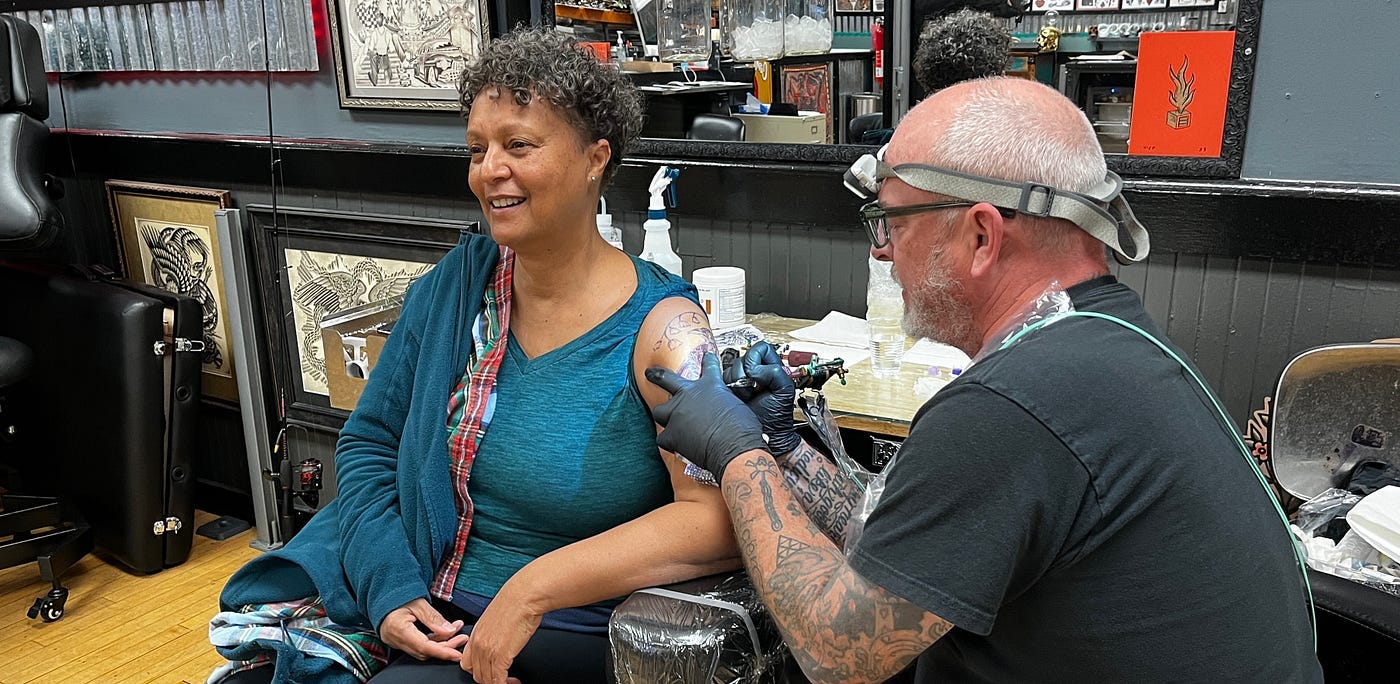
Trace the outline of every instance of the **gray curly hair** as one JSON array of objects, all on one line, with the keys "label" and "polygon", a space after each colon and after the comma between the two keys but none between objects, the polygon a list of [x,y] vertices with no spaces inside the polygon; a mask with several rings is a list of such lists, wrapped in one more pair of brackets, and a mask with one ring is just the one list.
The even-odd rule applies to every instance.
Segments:
[{"label": "gray curly hair", "polygon": [[628,79],[617,70],[600,63],[593,53],[568,36],[547,28],[519,28],[486,44],[477,59],[466,66],[459,85],[461,116],[469,118],[474,101],[486,86],[496,86],[511,91],[517,104],[524,105],[539,97],[554,105],[585,141],[607,140],[611,148],[611,156],[603,172],[601,187],[606,188],[620,167],[624,150],[639,135],[642,125],[642,104],[640,94]]},{"label": "gray curly hair", "polygon": [[979,12],[964,8],[954,12],[928,21],[921,30],[912,67],[916,80],[930,94],[958,82],[1002,74],[1010,61],[1012,36],[1006,23],[985,12]]}]

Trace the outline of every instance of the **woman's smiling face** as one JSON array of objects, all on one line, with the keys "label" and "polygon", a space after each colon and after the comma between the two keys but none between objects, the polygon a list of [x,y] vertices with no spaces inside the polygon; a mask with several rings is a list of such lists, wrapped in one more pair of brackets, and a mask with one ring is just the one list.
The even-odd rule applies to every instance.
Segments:
[{"label": "woman's smiling face", "polygon": [[521,243],[552,236],[559,227],[577,223],[591,227],[600,185],[599,181],[611,153],[607,140],[584,141],[575,126],[552,103],[534,96],[528,104],[518,105],[510,90],[488,85],[475,97],[468,122],[466,142],[471,155],[468,185],[479,201],[495,241],[518,249]]}]

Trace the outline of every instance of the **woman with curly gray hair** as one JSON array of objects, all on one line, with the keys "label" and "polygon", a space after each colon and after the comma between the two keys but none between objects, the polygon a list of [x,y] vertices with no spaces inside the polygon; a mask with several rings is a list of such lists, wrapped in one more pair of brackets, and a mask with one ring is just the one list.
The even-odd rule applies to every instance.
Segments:
[{"label": "woman with curly gray hair", "polygon": [[[613,606],[629,592],[741,567],[728,516],[718,488],[693,479],[681,458],[658,449],[651,409],[669,396],[640,374],[659,364],[693,379],[715,345],[692,285],[608,245],[594,228],[595,207],[642,119],[639,96],[626,78],[560,33],[524,29],[490,42],[464,72],[460,92],[470,158],[469,181],[491,234],[469,236],[414,285],[336,447],[338,497],[285,546],[240,569],[221,596],[225,606],[288,611],[287,598],[315,589],[295,610],[319,610],[346,639],[302,639],[321,651],[290,660],[274,650],[280,681],[325,681],[326,673],[373,673],[375,682],[606,682],[608,657],[607,625]],[[225,655],[245,666],[250,651],[230,648]],[[325,650],[351,653],[326,665]]]},{"label": "woman with curly gray hair", "polygon": [[1004,20],[993,17],[990,13],[963,8],[956,11],[928,21],[918,35],[912,68],[916,82],[924,91],[911,94],[911,101],[917,102],[925,96],[962,81],[1000,75],[1010,65],[1012,36]]}]

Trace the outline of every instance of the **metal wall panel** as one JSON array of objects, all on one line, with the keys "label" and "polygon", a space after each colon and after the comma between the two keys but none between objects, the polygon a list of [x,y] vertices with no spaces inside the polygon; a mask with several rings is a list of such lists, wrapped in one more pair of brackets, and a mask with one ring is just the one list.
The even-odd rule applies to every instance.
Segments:
[{"label": "metal wall panel", "polygon": [[310,0],[189,0],[177,2],[17,12],[11,13],[37,27],[44,47],[46,69],[50,72],[139,71],[318,71],[319,67]]}]

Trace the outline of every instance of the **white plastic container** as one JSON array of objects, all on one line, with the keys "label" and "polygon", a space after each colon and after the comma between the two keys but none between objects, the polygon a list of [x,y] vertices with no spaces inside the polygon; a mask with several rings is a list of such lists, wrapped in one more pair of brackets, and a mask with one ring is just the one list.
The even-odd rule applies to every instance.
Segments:
[{"label": "white plastic container", "polygon": [[647,219],[643,224],[644,232],[644,243],[639,258],[657,264],[669,272],[679,277],[683,277],[683,269],[681,257],[674,251],[671,241],[670,230],[671,224],[667,218],[666,207],[662,196],[680,172],[663,165],[654,176],[649,187],[650,199]]},{"label": "white plastic container", "polygon": [[606,199],[600,198],[601,207],[599,212],[596,217],[596,226],[601,236],[611,245],[620,250],[625,250],[622,241],[622,234],[620,228],[614,226],[612,215],[607,212]]},{"label": "white plastic container", "polygon": [[701,305],[709,319],[710,325],[713,329],[724,329],[740,326],[746,322],[746,286],[745,271],[739,267],[721,266],[696,269],[692,275],[692,281],[697,289]]},{"label": "white plastic container", "polygon": [[643,249],[639,256],[643,260],[658,264],[662,268],[679,277],[683,277],[681,257],[673,250],[670,234],[670,222],[665,218],[663,213],[661,218],[650,218],[644,222],[643,227],[645,232]]}]

